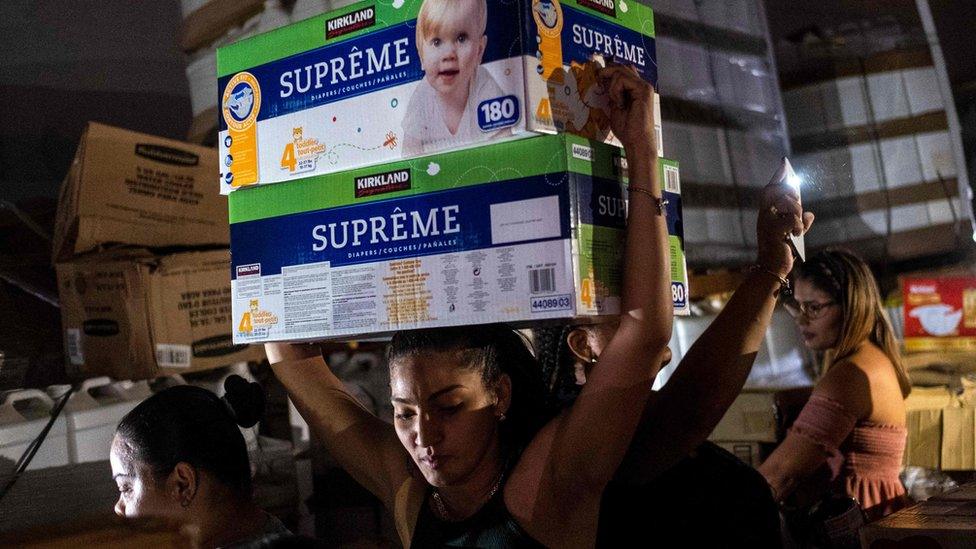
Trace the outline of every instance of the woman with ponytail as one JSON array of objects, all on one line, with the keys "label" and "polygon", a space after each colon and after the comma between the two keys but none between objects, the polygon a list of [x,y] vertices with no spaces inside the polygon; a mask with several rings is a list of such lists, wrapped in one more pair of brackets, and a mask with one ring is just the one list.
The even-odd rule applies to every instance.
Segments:
[{"label": "woman with ponytail", "polygon": [[257,506],[252,499],[251,470],[246,445],[239,427],[252,427],[262,415],[265,400],[261,386],[232,375],[225,383],[226,395],[222,398],[203,388],[185,385],[166,389],[143,401],[121,420],[112,443],[110,462],[120,493],[114,512],[123,517],[150,517],[166,520],[185,529],[198,540],[201,547],[246,547],[265,539],[290,534],[280,521]]},{"label": "woman with ponytail", "polygon": [[907,437],[904,400],[911,390],[911,382],[901,362],[897,343],[881,303],[878,287],[868,266],[852,253],[830,249],[811,258],[800,270],[793,299],[786,304],[794,317],[807,347],[824,354],[823,372],[809,400],[783,442],[759,468],[780,501],[808,481],[817,481],[820,471],[828,476],[832,493],[855,498],[871,519],[880,517],[898,508],[905,499],[905,489],[898,479]]}]

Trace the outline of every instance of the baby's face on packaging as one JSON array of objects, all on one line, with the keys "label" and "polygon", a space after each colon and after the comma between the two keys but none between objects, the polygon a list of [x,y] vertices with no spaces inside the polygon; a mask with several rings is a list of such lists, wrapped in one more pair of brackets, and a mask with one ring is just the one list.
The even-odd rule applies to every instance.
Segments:
[{"label": "baby's face on packaging", "polygon": [[438,28],[432,29],[428,32],[419,48],[426,79],[439,94],[460,98],[459,94],[466,94],[468,85],[481,62],[487,38],[484,34],[484,27],[479,14],[479,3],[486,0],[458,0],[445,12]]}]

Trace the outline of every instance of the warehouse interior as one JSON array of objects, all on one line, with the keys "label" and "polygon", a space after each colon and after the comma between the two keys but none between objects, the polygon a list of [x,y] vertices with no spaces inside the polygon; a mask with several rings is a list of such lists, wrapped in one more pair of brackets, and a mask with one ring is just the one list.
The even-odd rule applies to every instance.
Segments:
[{"label": "warehouse interior", "polygon": [[[69,2],[15,0],[0,4],[0,121],[0,470],[0,546],[211,546],[167,523],[118,518],[119,490],[109,458],[119,422],[142,402],[173,387],[191,385],[224,397],[234,375],[256,384],[264,407],[258,422],[240,430],[249,457],[254,503],[304,543],[330,547],[397,547],[405,545],[395,516],[348,472],[272,367],[262,339],[245,340],[240,278],[257,253],[241,244],[265,230],[263,209],[303,213],[312,206],[279,205],[272,190],[297,185],[297,181],[230,191],[232,124],[227,117],[229,66],[250,67],[247,54],[270,62],[269,43],[295,56],[307,54],[275,37],[374,4],[392,10],[421,0],[356,3],[345,0],[196,0]],[[910,504],[881,518],[858,512],[841,535],[791,530],[789,512],[809,519],[829,506],[785,510],[775,547],[882,547],[910,536],[928,537],[934,547],[968,547],[976,540],[976,237],[972,183],[976,177],[976,64],[971,44],[976,4],[943,0],[833,0],[808,4],[776,0],[633,0],[640,8],[609,0],[608,26],[647,10],[654,21],[636,32],[654,56],[663,165],[680,172],[680,199],[658,204],[678,211],[678,243],[682,293],[670,328],[669,361],[653,379],[654,392],[663,390],[741,285],[763,266],[756,261],[767,185],[788,156],[805,210],[817,216],[805,240],[807,258],[838,247],[853,252],[868,267],[912,388],[900,410],[907,436],[897,475]],[[740,388],[706,439],[753,474],[783,444],[825,372],[825,350],[811,347],[802,327],[814,317],[803,302],[798,317],[781,295]],[[320,354],[355,402],[390,425],[394,420],[388,346],[392,330],[323,332]],[[696,511],[696,474],[683,463],[647,486],[688,522],[652,518],[660,508],[633,506],[627,517],[648,519],[661,543],[699,543],[719,513]],[[123,171],[145,160],[140,144],[193,157],[178,168],[138,173],[143,185],[166,180],[192,190],[194,213],[138,214],[146,235],[120,221],[134,183]],[[461,180],[470,161],[455,151],[413,170],[416,187],[442,170]],[[490,15],[498,6],[547,3],[595,13],[602,0],[486,0]],[[260,242],[266,269],[292,225]],[[483,161],[530,166],[534,158],[508,158],[520,140]],[[408,263],[392,269],[433,285],[448,267],[426,276]],[[550,328],[568,320],[552,314],[546,322],[513,321],[518,329]],[[338,211],[341,200],[281,192]],[[408,301],[424,291],[404,283],[390,291],[414,292],[386,300]],[[622,240],[593,252],[620,260]],[[514,32],[488,17],[489,54],[493,33]],[[285,111],[300,108],[265,93],[263,100]],[[760,546],[728,534],[718,546]],[[636,546],[657,546],[651,535],[631,541]],[[113,295],[96,305],[90,290]],[[254,293],[249,319],[259,315]],[[377,158],[393,146],[376,144]],[[798,259],[790,283],[801,279]]]}]

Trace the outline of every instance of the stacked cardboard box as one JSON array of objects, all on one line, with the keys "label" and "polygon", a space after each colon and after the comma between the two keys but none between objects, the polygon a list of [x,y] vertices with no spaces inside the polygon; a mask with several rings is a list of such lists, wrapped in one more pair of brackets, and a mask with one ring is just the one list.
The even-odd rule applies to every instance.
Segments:
[{"label": "stacked cardboard box", "polygon": [[[218,50],[221,186],[230,202],[235,343],[387,334],[398,329],[610,315],[619,313],[620,260],[627,208],[626,161],[609,127],[607,97],[595,77],[597,68],[610,60],[634,65],[643,79],[657,82],[652,11],[642,4],[578,0],[469,1],[450,8],[472,12],[432,15],[485,27],[468,58],[452,49],[448,65],[440,66],[425,19],[438,3],[409,0],[385,6],[364,1]],[[660,162],[667,199],[672,258],[672,288],[676,310],[687,313],[687,287],[680,208],[680,184],[677,162]],[[454,86],[469,92],[458,117],[444,116],[443,100]]]},{"label": "stacked cardboard box", "polygon": [[[86,375],[108,375],[121,379],[152,377],[164,373],[205,369],[260,358],[260,350],[232,345],[229,328],[230,294],[228,235],[225,200],[211,191],[216,165],[215,150],[92,123],[87,128],[61,191],[54,241],[54,259],[57,268],[65,347],[71,370]],[[148,249],[196,249],[176,253],[152,252]]]},{"label": "stacked cardboard box", "polygon": [[947,387],[915,388],[906,401],[908,440],[904,464],[948,471],[976,471],[976,390],[968,383],[964,383],[962,392]]},{"label": "stacked cardboard box", "polygon": [[784,116],[766,16],[767,4],[759,0],[737,0],[733,2],[706,2],[691,0],[654,1],[657,56],[666,70],[661,70],[658,90],[661,96],[664,138],[668,156],[681,161],[684,184],[684,215],[689,254],[688,261],[692,268],[721,268],[749,265],[755,258],[755,224],[760,192],[790,148],[783,122]]}]

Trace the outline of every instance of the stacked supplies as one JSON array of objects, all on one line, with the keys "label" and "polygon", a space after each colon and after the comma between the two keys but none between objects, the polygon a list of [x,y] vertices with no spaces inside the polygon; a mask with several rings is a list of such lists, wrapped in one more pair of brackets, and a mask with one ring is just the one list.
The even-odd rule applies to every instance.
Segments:
[{"label": "stacked supplies", "polygon": [[57,269],[65,347],[70,372],[87,376],[106,375],[119,379],[139,379],[170,373],[212,368],[260,358],[262,350],[233,345],[227,325],[230,319],[229,234],[223,220],[227,214],[226,199],[206,190],[216,170],[216,152],[211,149],[93,123],[88,126],[61,190],[54,240],[54,260]]},{"label": "stacked supplies", "polygon": [[[384,335],[400,329],[506,322],[515,324],[619,314],[622,244],[627,215],[626,160],[609,126],[608,99],[595,74],[609,61],[634,65],[642,78],[657,83],[653,15],[641,3],[586,0],[465,0],[448,4],[440,0],[407,0],[389,5],[357,3],[218,50],[221,192],[229,195],[233,268],[233,326],[235,343]],[[678,163],[662,160],[659,164],[666,199],[672,263],[672,290],[676,312],[688,313]]]}]

